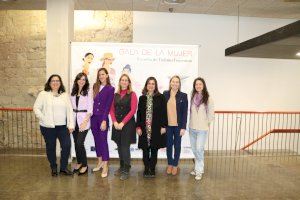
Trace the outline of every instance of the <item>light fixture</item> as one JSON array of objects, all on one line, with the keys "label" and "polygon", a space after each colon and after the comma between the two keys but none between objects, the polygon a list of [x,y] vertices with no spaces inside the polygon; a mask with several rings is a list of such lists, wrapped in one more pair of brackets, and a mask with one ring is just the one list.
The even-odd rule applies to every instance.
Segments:
[{"label": "light fixture", "polygon": [[178,4],[182,4],[185,3],[185,0],[164,0],[163,2],[166,4],[174,5]]},{"label": "light fixture", "polygon": [[300,51],[296,53],[296,56],[299,56],[300,58]]}]

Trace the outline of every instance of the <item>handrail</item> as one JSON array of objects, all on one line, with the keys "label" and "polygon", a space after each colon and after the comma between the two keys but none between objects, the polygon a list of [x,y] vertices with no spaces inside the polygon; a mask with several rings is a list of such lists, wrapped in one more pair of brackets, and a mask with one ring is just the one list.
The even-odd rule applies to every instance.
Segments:
[{"label": "handrail", "polygon": [[1,111],[33,111],[33,108],[0,108]]},{"label": "handrail", "polygon": [[[300,114],[300,111],[215,111],[215,113],[220,114],[252,114]],[[5,111],[33,111],[33,108],[21,108],[11,107],[9,108],[0,108],[0,110]]]},{"label": "handrail", "polygon": [[268,135],[272,133],[300,133],[300,129],[273,129],[269,131],[268,131],[264,134],[259,137],[246,145],[245,146],[240,149],[243,150],[244,150],[255,143],[262,139]]}]

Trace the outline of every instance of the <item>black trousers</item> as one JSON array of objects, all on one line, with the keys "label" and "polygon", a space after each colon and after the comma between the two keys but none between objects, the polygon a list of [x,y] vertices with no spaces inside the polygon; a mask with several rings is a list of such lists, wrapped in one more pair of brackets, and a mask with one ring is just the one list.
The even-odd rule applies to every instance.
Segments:
[{"label": "black trousers", "polygon": [[143,159],[144,165],[146,170],[150,170],[148,169],[155,171],[155,168],[157,163],[157,159],[158,149],[153,147],[147,147],[149,148],[144,148],[143,151]]},{"label": "black trousers", "polygon": [[56,141],[58,137],[58,139],[60,143],[61,149],[61,153],[60,168],[61,170],[65,170],[67,169],[69,154],[70,156],[70,150],[71,144],[70,135],[66,125],[62,125],[64,126],[55,126],[55,128],[48,128],[41,126],[40,127],[41,132],[44,138],[46,145],[46,151],[48,160],[50,164],[51,169],[57,169],[56,158]]},{"label": "black trousers", "polygon": [[78,128],[77,130],[76,128],[74,132],[73,131],[73,136],[75,147],[76,156],[77,162],[78,164],[82,164],[82,167],[86,167],[87,165],[87,161],[86,150],[84,144],[86,136],[87,136],[88,130],[82,131],[84,132],[79,132]]},{"label": "black trousers", "polygon": [[126,142],[119,141],[121,142],[117,143],[119,157],[121,162],[122,161],[125,163],[123,164],[129,165],[131,164],[131,160],[130,147],[130,143]]}]

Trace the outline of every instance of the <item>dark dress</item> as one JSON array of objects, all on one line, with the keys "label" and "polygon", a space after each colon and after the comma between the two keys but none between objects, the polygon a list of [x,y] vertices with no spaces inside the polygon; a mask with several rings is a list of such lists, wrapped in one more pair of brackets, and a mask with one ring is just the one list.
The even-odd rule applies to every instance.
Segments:
[{"label": "dark dress", "polygon": [[[166,134],[161,134],[161,128],[166,128],[168,123],[167,116],[167,106],[165,98],[162,94],[158,94],[154,96],[153,97],[153,109],[152,124],[151,129],[152,127],[151,139],[150,146],[157,149],[166,147]],[[140,136],[139,137],[138,147],[142,149],[147,149],[148,147],[147,136],[145,127],[146,123],[146,110],[147,98],[145,95],[141,95],[139,99],[137,115],[137,127],[140,127],[142,131],[142,135]]]},{"label": "dark dress", "polygon": [[[123,126],[122,130],[116,130],[114,126],[112,126],[112,139],[116,144],[120,145],[121,143],[124,144],[132,144],[136,143],[136,127],[135,118],[134,116]],[[130,112],[131,108],[131,94],[126,94],[122,99],[120,94],[116,93],[114,99],[115,115],[116,119],[118,123],[122,122],[122,121],[126,115]]]}]

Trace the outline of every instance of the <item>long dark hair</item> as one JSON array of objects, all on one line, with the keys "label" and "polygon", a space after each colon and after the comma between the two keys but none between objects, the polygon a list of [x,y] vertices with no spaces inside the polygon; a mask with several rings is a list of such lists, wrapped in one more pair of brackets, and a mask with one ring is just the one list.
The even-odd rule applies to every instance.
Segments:
[{"label": "long dark hair", "polygon": [[101,81],[99,79],[99,74],[101,71],[105,71],[103,72],[108,75],[106,82],[107,85],[111,85],[110,80],[110,79],[107,69],[103,68],[100,68],[97,73],[97,76],[96,81],[93,86],[93,94],[94,98],[95,98],[99,91],[101,85]]},{"label": "long dark hair", "polygon": [[197,92],[195,86],[196,86],[196,82],[199,81],[201,81],[203,84],[202,96],[201,105],[203,102],[206,106],[209,98],[209,94],[207,88],[206,83],[204,79],[200,77],[199,77],[195,79],[193,83],[193,89],[191,97],[191,99],[192,101],[194,97]]},{"label": "long dark hair", "polygon": [[58,90],[58,94],[64,93],[65,92],[65,88],[62,81],[61,77],[57,74],[52,74],[48,79],[46,83],[45,84],[44,90],[47,91],[52,91],[50,84],[50,83],[52,79],[52,78],[56,77],[58,78],[60,82],[60,86]]},{"label": "long dark hair", "polygon": [[155,96],[161,93],[159,92],[158,87],[157,81],[155,77],[148,77],[146,81],[143,89],[142,92],[143,95],[146,95],[148,91],[147,88],[147,84],[148,86],[149,81],[153,80],[155,83],[155,89],[153,95]]},{"label": "long dark hair", "polygon": [[77,75],[74,81],[72,90],[71,95],[72,96],[76,96],[78,94],[79,90],[79,86],[77,82],[79,81],[84,75],[86,82],[81,91],[80,92],[81,95],[86,96],[88,94],[89,88],[89,83],[87,75],[84,73],[81,73],[77,74]]}]

